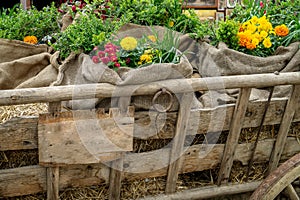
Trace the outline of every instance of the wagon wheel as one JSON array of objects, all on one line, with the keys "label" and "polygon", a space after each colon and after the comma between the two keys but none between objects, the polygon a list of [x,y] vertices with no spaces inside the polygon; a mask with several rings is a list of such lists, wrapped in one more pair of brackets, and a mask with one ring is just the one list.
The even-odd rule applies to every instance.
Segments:
[{"label": "wagon wheel", "polygon": [[300,198],[299,196],[292,185],[293,182],[300,177],[300,153],[299,153],[294,156],[282,164],[275,170],[269,175],[267,177],[259,186],[254,192],[250,198],[250,200],[258,200],[256,199],[265,200],[271,200],[276,198],[279,194],[285,190],[285,191],[291,200],[299,200]]}]

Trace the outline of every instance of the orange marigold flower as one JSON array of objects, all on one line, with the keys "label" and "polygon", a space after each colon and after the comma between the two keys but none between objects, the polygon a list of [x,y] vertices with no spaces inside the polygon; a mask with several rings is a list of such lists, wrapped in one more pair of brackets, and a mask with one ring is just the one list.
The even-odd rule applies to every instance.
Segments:
[{"label": "orange marigold flower", "polygon": [[38,43],[37,37],[35,36],[27,36],[26,37],[25,36],[23,40],[25,43],[36,44]]},{"label": "orange marigold flower", "polygon": [[283,24],[282,25],[276,26],[274,30],[275,30],[276,35],[284,37],[285,36],[289,34],[289,30],[287,26]]},{"label": "orange marigold flower", "polygon": [[256,48],[256,45],[254,43],[250,42],[249,41],[246,45],[246,48],[250,50],[252,50]]}]

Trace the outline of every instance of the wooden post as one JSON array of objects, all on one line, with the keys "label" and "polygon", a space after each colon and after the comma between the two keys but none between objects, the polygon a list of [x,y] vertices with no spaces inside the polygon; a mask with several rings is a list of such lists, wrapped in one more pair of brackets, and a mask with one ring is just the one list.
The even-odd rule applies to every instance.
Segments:
[{"label": "wooden post", "polygon": [[[46,175],[47,181],[47,200],[58,200],[59,198],[59,167],[48,167],[46,171],[47,173],[47,177]],[[61,102],[52,102],[54,103],[49,103],[48,110],[48,112],[52,114],[53,116],[57,116],[58,114],[61,110]]]},{"label": "wooden post", "polygon": [[181,155],[183,151],[186,134],[188,126],[188,124],[190,113],[192,103],[193,93],[184,93],[181,100],[180,105],[177,121],[175,134],[170,155],[170,164],[168,170],[168,174],[167,179],[166,188],[165,192],[168,194],[173,193],[176,191],[176,182],[178,178],[178,174],[180,169],[181,169],[182,159]]},{"label": "wooden post", "polygon": [[270,159],[267,175],[269,174],[277,168],[279,161],[285,145],[289,129],[293,119],[295,112],[295,108],[299,101],[300,95],[300,85],[294,85],[293,88],[291,95],[286,106],[285,110],[280,126],[278,134],[273,151],[272,152]]},{"label": "wooden post", "polygon": [[21,3],[24,10],[30,9],[31,5],[31,0],[20,0],[20,4]]},{"label": "wooden post", "polygon": [[123,155],[121,158],[111,162],[111,166],[109,178],[109,200],[119,200],[120,198],[122,176],[123,162]]},{"label": "wooden post", "polygon": [[223,156],[221,163],[220,170],[218,176],[217,185],[221,185],[222,182],[226,183],[228,180],[231,170],[233,163],[236,148],[240,134],[244,119],[248,103],[251,91],[251,88],[242,88],[240,91],[239,97],[235,107],[235,109],[231,122],[229,133],[227,139]]}]

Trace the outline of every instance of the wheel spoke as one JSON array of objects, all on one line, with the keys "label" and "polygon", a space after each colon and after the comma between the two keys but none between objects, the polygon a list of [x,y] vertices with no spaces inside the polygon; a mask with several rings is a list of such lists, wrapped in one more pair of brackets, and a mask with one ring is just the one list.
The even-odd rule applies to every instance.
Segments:
[{"label": "wheel spoke", "polygon": [[298,197],[297,193],[294,188],[290,183],[286,188],[285,191],[284,191],[289,198],[291,200],[300,200],[299,195]]}]

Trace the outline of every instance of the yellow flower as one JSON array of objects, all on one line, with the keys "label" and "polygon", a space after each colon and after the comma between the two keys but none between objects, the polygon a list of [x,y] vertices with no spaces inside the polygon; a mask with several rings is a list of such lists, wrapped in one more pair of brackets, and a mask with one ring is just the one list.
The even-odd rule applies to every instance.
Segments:
[{"label": "yellow flower", "polygon": [[255,49],[256,47],[259,43],[259,39],[257,38],[253,38],[251,42],[254,46],[255,44]]},{"label": "yellow flower", "polygon": [[38,42],[38,41],[36,37],[37,36],[28,36],[24,37],[23,41],[26,43],[35,44],[39,43]]},{"label": "yellow flower", "polygon": [[270,48],[272,45],[270,38],[271,37],[268,37],[264,39],[263,44],[265,48]]},{"label": "yellow flower", "polygon": [[259,34],[260,38],[260,42],[261,41],[268,36],[268,33],[265,31],[261,31]]},{"label": "yellow flower", "polygon": [[173,21],[169,21],[169,25],[168,23],[169,27],[173,27],[174,26],[174,22]]},{"label": "yellow flower", "polygon": [[148,38],[149,39],[153,42],[156,42],[156,37],[153,35],[149,35]]},{"label": "yellow flower", "polygon": [[148,63],[152,62],[152,55],[148,54],[144,54],[140,56],[140,62],[143,63]]},{"label": "yellow flower", "polygon": [[121,47],[125,50],[130,51],[134,50],[137,46],[137,40],[133,37],[126,37],[122,39],[120,43]]},{"label": "yellow flower", "polygon": [[285,36],[289,34],[289,30],[287,26],[283,24],[282,25],[276,26],[274,30],[275,30],[276,35],[284,37]]}]

